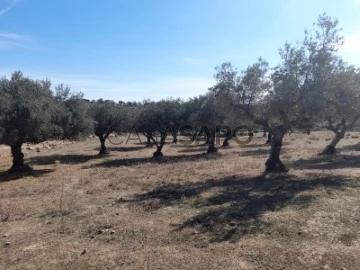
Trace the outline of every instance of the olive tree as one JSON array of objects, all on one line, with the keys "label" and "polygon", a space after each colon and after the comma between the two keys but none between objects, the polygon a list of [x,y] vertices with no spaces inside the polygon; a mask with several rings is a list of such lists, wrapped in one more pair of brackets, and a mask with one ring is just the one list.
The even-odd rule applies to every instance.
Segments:
[{"label": "olive tree", "polygon": [[335,71],[336,72],[341,61],[337,55],[337,49],[342,43],[342,38],[338,33],[338,22],[325,14],[320,15],[316,24],[314,33],[306,31],[304,41],[296,46],[286,43],[284,47],[279,50],[282,63],[270,70],[267,63],[261,59],[256,63],[248,67],[244,72],[237,74],[230,65],[222,65],[227,68],[226,76],[221,75],[225,72],[221,71],[218,81],[212,91],[219,91],[229,96],[235,105],[241,108],[251,117],[255,124],[261,125],[269,131],[272,135],[270,156],[265,164],[265,172],[286,172],[287,170],[280,158],[282,143],[285,134],[292,128],[302,126],[309,123],[323,112],[324,108],[326,91],[329,79]]},{"label": "olive tree", "polygon": [[56,133],[57,128],[52,123],[53,108],[54,102],[49,81],[34,81],[23,76],[21,72],[14,72],[10,80],[4,77],[0,82],[1,110],[1,116],[0,120],[1,132],[0,143],[10,146],[13,159],[13,164],[10,171],[28,171],[32,169],[24,163],[24,156],[21,149],[22,144],[26,142],[32,142],[37,143],[47,139]]},{"label": "olive tree", "polygon": [[329,81],[329,85],[326,94],[326,105],[325,116],[328,122],[328,129],[332,131],[335,135],[332,141],[327,145],[322,154],[331,155],[336,152],[336,146],[341,139],[344,138],[346,132],[356,124],[360,118],[360,72],[352,67],[344,67],[343,69],[335,73]]},{"label": "olive tree", "polygon": [[161,100],[157,102],[147,100],[143,102],[143,107],[141,111],[138,116],[136,123],[139,130],[147,139],[147,145],[150,146],[156,145],[156,150],[153,154],[153,157],[159,157],[163,156],[162,150],[166,142],[167,135],[171,135],[173,139],[172,142],[177,142],[177,131],[184,122],[184,117],[183,102],[179,99],[167,99],[165,100]]},{"label": "olive tree", "polygon": [[200,98],[201,102],[200,107],[197,112],[193,116],[193,123],[199,125],[201,129],[197,133],[197,141],[199,138],[199,136],[205,135],[206,141],[205,143],[208,144],[208,148],[207,153],[216,153],[219,151],[216,147],[216,131],[217,133],[216,127],[223,123],[223,114],[221,113],[221,109],[219,105],[219,101],[214,94],[210,92]]},{"label": "olive tree", "polygon": [[[25,142],[36,143],[55,138],[73,138],[88,131],[87,121],[83,118],[85,115],[85,111],[80,105],[79,97],[70,98],[66,97],[62,100],[55,99],[51,88],[51,84],[49,80],[33,80],[24,76],[20,71],[13,73],[10,79],[3,77],[0,81],[0,144],[4,144],[10,146],[13,159],[12,166],[9,172],[22,172],[31,171],[32,169],[24,163],[24,155],[21,148]],[[77,100],[71,105],[64,102]]]},{"label": "olive tree", "polygon": [[53,118],[52,122],[58,129],[58,134],[56,134],[56,138],[61,139],[68,139],[75,140],[82,139],[86,136],[90,134],[92,130],[92,120],[88,113],[88,104],[84,101],[84,97],[83,93],[79,92],[72,92],[69,86],[63,84],[59,84],[59,85],[55,87],[55,102]]},{"label": "olive tree", "polygon": [[99,155],[104,155],[108,153],[105,143],[113,129],[119,127],[123,124],[125,116],[123,111],[121,105],[114,103],[116,102],[99,100],[96,102],[91,102],[89,109],[89,113],[94,121],[93,126],[94,130],[94,134],[99,138],[100,144],[100,148]]}]

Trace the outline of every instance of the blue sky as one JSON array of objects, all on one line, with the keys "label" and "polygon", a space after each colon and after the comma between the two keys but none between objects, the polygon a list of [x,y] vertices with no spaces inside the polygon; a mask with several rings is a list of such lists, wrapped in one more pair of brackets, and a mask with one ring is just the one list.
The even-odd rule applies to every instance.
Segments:
[{"label": "blue sky", "polygon": [[339,19],[345,38],[345,46],[340,50],[346,61],[360,66],[360,0],[225,0],[28,0],[0,0],[0,75],[9,76],[13,70],[21,70],[26,75],[37,79],[50,78],[54,84],[63,83],[70,85],[73,91],[82,91],[89,100],[99,98],[129,101],[150,98],[154,100],[171,97],[186,98],[205,93],[213,83],[214,67],[225,61],[230,61],[241,70],[251,64],[261,56],[275,66],[278,62],[278,50],[286,41],[295,42],[302,39],[304,28],[310,28],[320,13],[326,12],[331,16]]}]

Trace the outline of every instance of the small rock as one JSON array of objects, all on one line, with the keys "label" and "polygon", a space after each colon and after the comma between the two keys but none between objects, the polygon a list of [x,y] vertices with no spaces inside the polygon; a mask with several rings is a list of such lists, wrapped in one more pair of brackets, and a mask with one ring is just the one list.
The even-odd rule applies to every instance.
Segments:
[{"label": "small rock", "polygon": [[11,242],[7,242],[3,245],[6,246],[10,246],[11,244]]},{"label": "small rock", "polygon": [[104,231],[100,229],[98,230],[97,230],[96,234],[102,234],[103,232]]},{"label": "small rock", "polygon": [[83,251],[79,254],[82,255],[83,255],[87,253],[87,249],[83,249]]},{"label": "small rock", "polygon": [[111,234],[115,234],[115,230],[111,230],[110,233]]}]

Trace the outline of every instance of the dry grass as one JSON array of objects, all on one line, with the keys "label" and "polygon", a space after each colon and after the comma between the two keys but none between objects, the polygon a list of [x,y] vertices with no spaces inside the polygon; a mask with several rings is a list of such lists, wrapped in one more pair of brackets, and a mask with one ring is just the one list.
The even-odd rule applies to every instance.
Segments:
[{"label": "dry grass", "polygon": [[[304,134],[293,134],[285,137],[283,159],[292,168],[289,174],[263,176],[262,172],[269,148],[264,142],[265,138],[255,138],[251,144],[243,146],[235,145],[233,141],[230,148],[220,149],[219,155],[205,155],[205,146],[185,146],[170,144],[164,147],[165,158],[157,160],[151,158],[154,149],[135,144],[111,147],[111,155],[101,158],[96,157],[99,142],[95,139],[73,144],[63,143],[54,147],[42,147],[39,152],[24,149],[27,160],[36,170],[32,175],[13,177],[0,173],[0,180],[14,180],[0,182],[0,269],[237,269],[360,269],[360,193],[359,188],[360,156],[357,132],[351,132],[352,137],[342,140],[339,146],[341,153],[331,158],[316,155],[327,143],[332,133],[316,132],[308,136]],[[11,164],[9,149],[1,146],[0,159],[0,171],[5,171]]]}]

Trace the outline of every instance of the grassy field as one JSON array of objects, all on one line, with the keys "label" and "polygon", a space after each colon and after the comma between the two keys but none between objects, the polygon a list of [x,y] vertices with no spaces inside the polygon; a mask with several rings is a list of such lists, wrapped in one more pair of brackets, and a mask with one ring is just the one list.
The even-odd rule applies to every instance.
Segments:
[{"label": "grassy field", "polygon": [[220,149],[219,154],[204,155],[207,146],[166,144],[163,151],[166,156],[155,161],[151,158],[154,148],[147,148],[137,143],[119,146],[109,145],[110,155],[101,158],[97,157],[99,143],[97,139],[89,139],[84,142],[49,142],[35,146],[24,146],[25,160],[35,168],[34,174],[23,177],[3,174],[11,165],[10,151],[6,146],[0,146],[0,233],[0,269],[235,269],[360,269],[360,158],[359,133],[351,132],[339,145],[340,153],[333,157],[318,156],[333,134],[324,132],[315,132],[310,135],[296,134],[286,135],[282,157],[291,169],[288,174],[274,175],[262,175],[269,149],[264,138],[255,138],[250,144],[241,146],[231,142],[230,148]]}]

